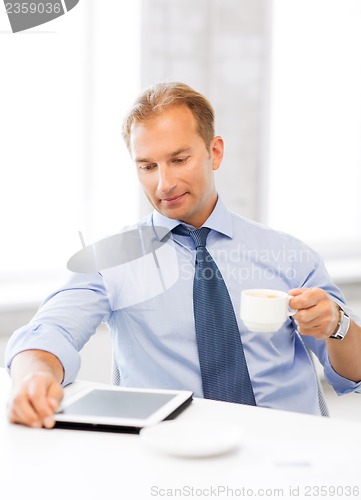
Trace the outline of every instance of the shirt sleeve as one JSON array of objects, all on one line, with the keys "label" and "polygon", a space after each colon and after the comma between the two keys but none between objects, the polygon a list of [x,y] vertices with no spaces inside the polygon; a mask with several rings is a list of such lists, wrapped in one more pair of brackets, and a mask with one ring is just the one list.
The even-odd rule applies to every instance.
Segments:
[{"label": "shirt sleeve", "polygon": [[79,352],[85,344],[95,332],[100,323],[109,319],[111,310],[101,275],[97,273],[91,274],[82,274],[74,273],[65,286],[59,289],[47,298],[29,323],[15,332],[9,340],[5,354],[5,366],[9,369],[13,358],[21,351],[32,349],[37,349],[47,351],[55,355],[63,365],[64,371],[64,386],[74,381],[80,368],[80,357]]},{"label": "shirt sleeve", "polygon": [[[300,273],[305,276],[304,282],[296,287],[305,287],[310,288],[315,287],[324,289],[331,297],[336,302],[348,313],[353,321],[361,326],[361,319],[346,305],[344,296],[341,290],[332,282],[323,260],[316,252],[309,248],[305,254],[308,262],[300,262]],[[356,383],[345,378],[338,374],[333,368],[329,359],[325,340],[319,340],[313,337],[301,335],[304,344],[312,350],[318,358],[323,366],[326,380],[334,389],[338,395],[346,394],[352,392],[361,393],[361,381]]]}]

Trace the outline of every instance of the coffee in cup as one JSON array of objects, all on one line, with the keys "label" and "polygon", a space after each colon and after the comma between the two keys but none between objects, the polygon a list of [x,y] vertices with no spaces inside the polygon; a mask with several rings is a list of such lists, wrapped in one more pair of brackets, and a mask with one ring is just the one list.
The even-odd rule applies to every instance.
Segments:
[{"label": "coffee in cup", "polygon": [[289,301],[292,297],[286,292],[269,289],[248,289],[241,292],[241,300],[240,315],[243,322],[248,329],[255,332],[274,332],[280,329],[284,322],[297,311],[289,308]]}]

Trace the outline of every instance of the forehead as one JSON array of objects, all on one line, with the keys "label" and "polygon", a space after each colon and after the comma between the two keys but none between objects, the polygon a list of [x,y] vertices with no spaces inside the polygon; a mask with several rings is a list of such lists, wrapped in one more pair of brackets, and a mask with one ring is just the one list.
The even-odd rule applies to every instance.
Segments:
[{"label": "forehead", "polygon": [[193,114],[186,105],[180,106],[172,106],[144,121],[137,121],[132,124],[130,135],[130,145],[132,156],[137,155],[142,151],[150,149],[175,148],[180,144],[190,146],[195,140],[200,139]]}]

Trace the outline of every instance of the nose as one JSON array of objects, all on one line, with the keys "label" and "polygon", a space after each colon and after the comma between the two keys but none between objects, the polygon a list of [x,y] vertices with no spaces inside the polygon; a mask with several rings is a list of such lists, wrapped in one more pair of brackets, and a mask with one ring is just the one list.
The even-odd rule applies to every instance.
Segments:
[{"label": "nose", "polygon": [[159,193],[164,194],[162,195],[169,193],[174,189],[176,185],[176,181],[173,176],[170,170],[167,166],[164,166],[158,165],[158,189]]}]

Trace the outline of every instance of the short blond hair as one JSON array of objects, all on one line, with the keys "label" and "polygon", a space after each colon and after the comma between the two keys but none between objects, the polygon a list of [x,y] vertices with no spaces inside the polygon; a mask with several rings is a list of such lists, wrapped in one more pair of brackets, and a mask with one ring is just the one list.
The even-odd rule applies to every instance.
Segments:
[{"label": "short blond hair", "polygon": [[154,85],[141,93],[125,117],[123,123],[123,137],[129,151],[130,147],[131,126],[136,122],[140,123],[149,120],[155,116],[160,114],[168,108],[173,106],[184,105],[188,107],[192,113],[196,123],[197,131],[203,140],[209,152],[211,142],[214,137],[214,110],[208,99],[184,83],[178,82],[162,82]]}]

